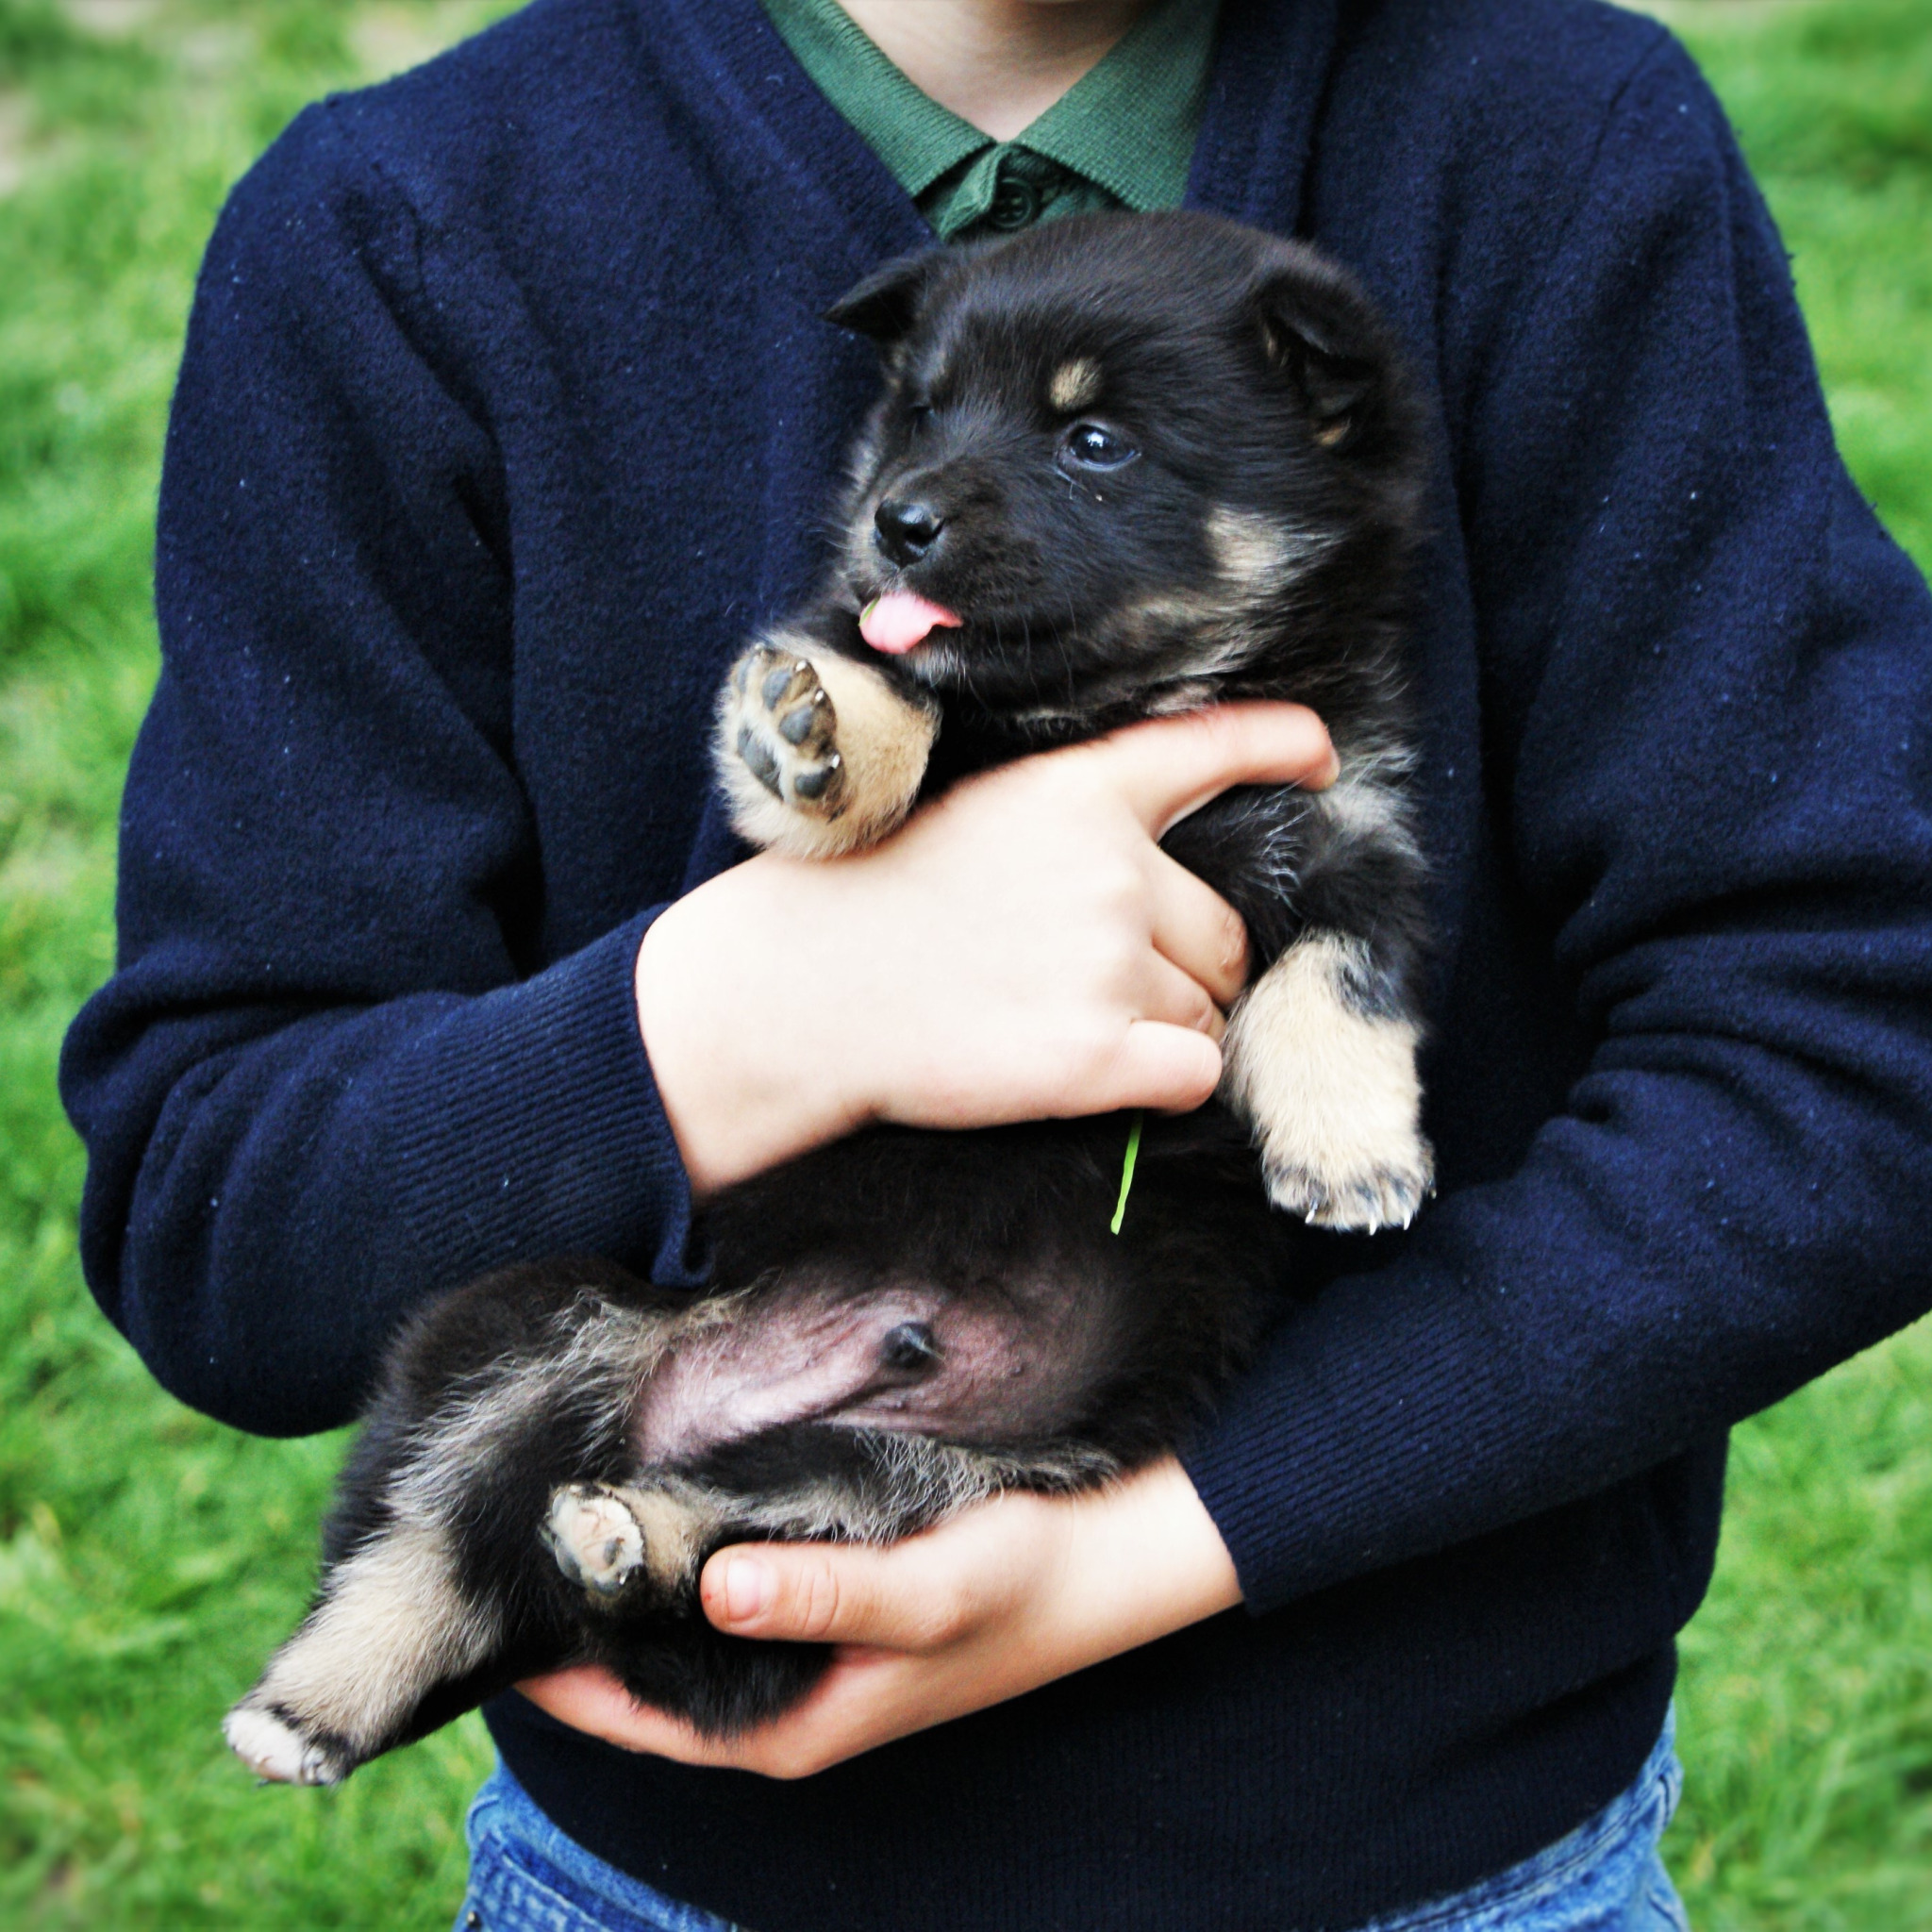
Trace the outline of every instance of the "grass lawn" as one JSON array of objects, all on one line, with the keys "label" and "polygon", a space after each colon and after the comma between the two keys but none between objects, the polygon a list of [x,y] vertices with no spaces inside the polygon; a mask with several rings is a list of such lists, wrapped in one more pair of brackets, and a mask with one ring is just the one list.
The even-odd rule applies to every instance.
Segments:
[{"label": "grass lawn", "polygon": [[[215,1721],[300,1609],[338,1441],[255,1442],[198,1419],[154,1390],[81,1288],[72,1226],[82,1159],[53,1096],[59,1032],[110,963],[113,822],[120,774],[153,675],[148,528],[164,410],[195,263],[225,189],[305,98],[411,62],[507,8],[499,0],[0,0],[0,1928],[444,1924],[461,1889],[460,1811],[489,1756],[475,1718],[325,1794],[256,1790],[220,1746]],[[1714,1594],[1687,1637],[1680,1718],[1690,1789],[1668,1850],[1701,1932],[1899,1932],[1932,1924],[1932,1328],[1867,1355],[1738,1433],[1727,1535]],[[1787,233],[1851,466],[1903,541],[1932,566],[1932,7],[1924,0],[1660,0],[1731,106]]]}]

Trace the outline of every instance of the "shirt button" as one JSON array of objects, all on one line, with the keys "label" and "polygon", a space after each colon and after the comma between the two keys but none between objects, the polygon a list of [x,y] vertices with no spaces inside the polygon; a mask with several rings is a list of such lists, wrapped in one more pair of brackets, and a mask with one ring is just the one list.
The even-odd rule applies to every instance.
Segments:
[{"label": "shirt button", "polygon": [[1060,178],[1060,170],[1041,155],[1022,155],[1008,156],[999,165],[999,180],[993,189],[993,205],[984,212],[988,226],[1008,232],[1039,220],[1049,192]]},{"label": "shirt button", "polygon": [[1037,183],[1002,170],[986,219],[990,226],[1002,231],[1013,231],[1028,225],[1038,218],[1042,203],[1041,189]]}]

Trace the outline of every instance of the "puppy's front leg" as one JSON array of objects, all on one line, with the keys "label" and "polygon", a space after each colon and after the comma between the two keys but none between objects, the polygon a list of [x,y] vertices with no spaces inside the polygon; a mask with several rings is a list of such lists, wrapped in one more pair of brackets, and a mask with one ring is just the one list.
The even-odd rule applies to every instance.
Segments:
[{"label": "puppy's front leg", "polygon": [[1340,781],[1320,794],[1281,788],[1241,788],[1182,821],[1162,841],[1170,854],[1214,885],[1243,917],[1259,974],[1231,1010],[1224,1048],[1223,1100],[1253,1127],[1273,1204],[1319,1225],[1363,1232],[1409,1222],[1433,1184],[1433,1155],[1421,1130],[1415,980],[1424,934],[1424,858],[1410,826],[1407,753],[1388,748],[1376,753],[1344,750]]},{"label": "puppy's front leg", "polygon": [[1372,1233],[1381,1225],[1408,1225],[1433,1183],[1433,1155],[1420,1126],[1421,1089],[1416,1064],[1420,1030],[1412,1020],[1375,999],[1375,973],[1365,941],[1334,930],[1313,930],[1291,943],[1233,1008],[1224,1044],[1224,1095],[1253,1125],[1272,1201],[1317,1225]]},{"label": "puppy's front leg", "polygon": [[1273,1204],[1318,1225],[1362,1232],[1409,1223],[1433,1183],[1433,1155],[1420,1126],[1421,1091],[1416,1063],[1422,1032],[1415,1008],[1417,963],[1424,940],[1424,858],[1412,829],[1408,751],[1389,745],[1343,749],[1341,777],[1321,794],[1263,789],[1222,808],[1222,852],[1202,851],[1208,868],[1218,855],[1232,870],[1206,872],[1244,915],[1257,956],[1269,964],[1232,1010],[1224,1048],[1224,1097],[1253,1127]]},{"label": "puppy's front leg", "polygon": [[907,700],[874,668],[828,649],[807,633],[779,631],[751,646],[732,669],[721,701],[715,756],[739,832],[755,844],[803,858],[830,858],[875,842],[901,823],[917,798],[938,726],[937,709]]}]

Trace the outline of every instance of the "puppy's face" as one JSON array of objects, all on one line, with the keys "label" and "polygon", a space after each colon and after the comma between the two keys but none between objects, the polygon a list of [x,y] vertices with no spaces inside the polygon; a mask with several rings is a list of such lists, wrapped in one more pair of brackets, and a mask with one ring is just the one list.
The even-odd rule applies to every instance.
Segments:
[{"label": "puppy's face", "polygon": [[842,575],[869,636],[934,690],[1022,716],[1080,718],[1125,702],[1155,710],[1200,702],[1255,658],[1293,621],[1300,593],[1374,508],[1398,441],[1387,337],[1354,285],[1304,250],[1204,216],[1104,216],[1053,225],[985,250],[941,252],[888,268],[847,296],[832,318],[875,338],[884,349],[887,384],[858,450],[843,535]]}]

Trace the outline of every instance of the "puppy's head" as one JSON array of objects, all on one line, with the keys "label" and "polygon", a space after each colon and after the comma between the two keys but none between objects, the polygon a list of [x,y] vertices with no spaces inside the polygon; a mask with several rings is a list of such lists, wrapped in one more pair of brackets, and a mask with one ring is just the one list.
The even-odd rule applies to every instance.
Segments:
[{"label": "puppy's head", "polygon": [[1388,332],[1350,278],[1309,250],[1204,215],[1093,216],[1053,224],[987,248],[937,251],[887,266],[848,293],[830,317],[881,345],[887,383],[856,455],[840,567],[870,642],[899,655],[921,682],[1000,711],[1074,720],[1124,705],[1158,708],[1200,702],[1254,666],[1313,607],[1324,576],[1366,563],[1362,546],[1391,541],[1414,519],[1414,417]]}]

